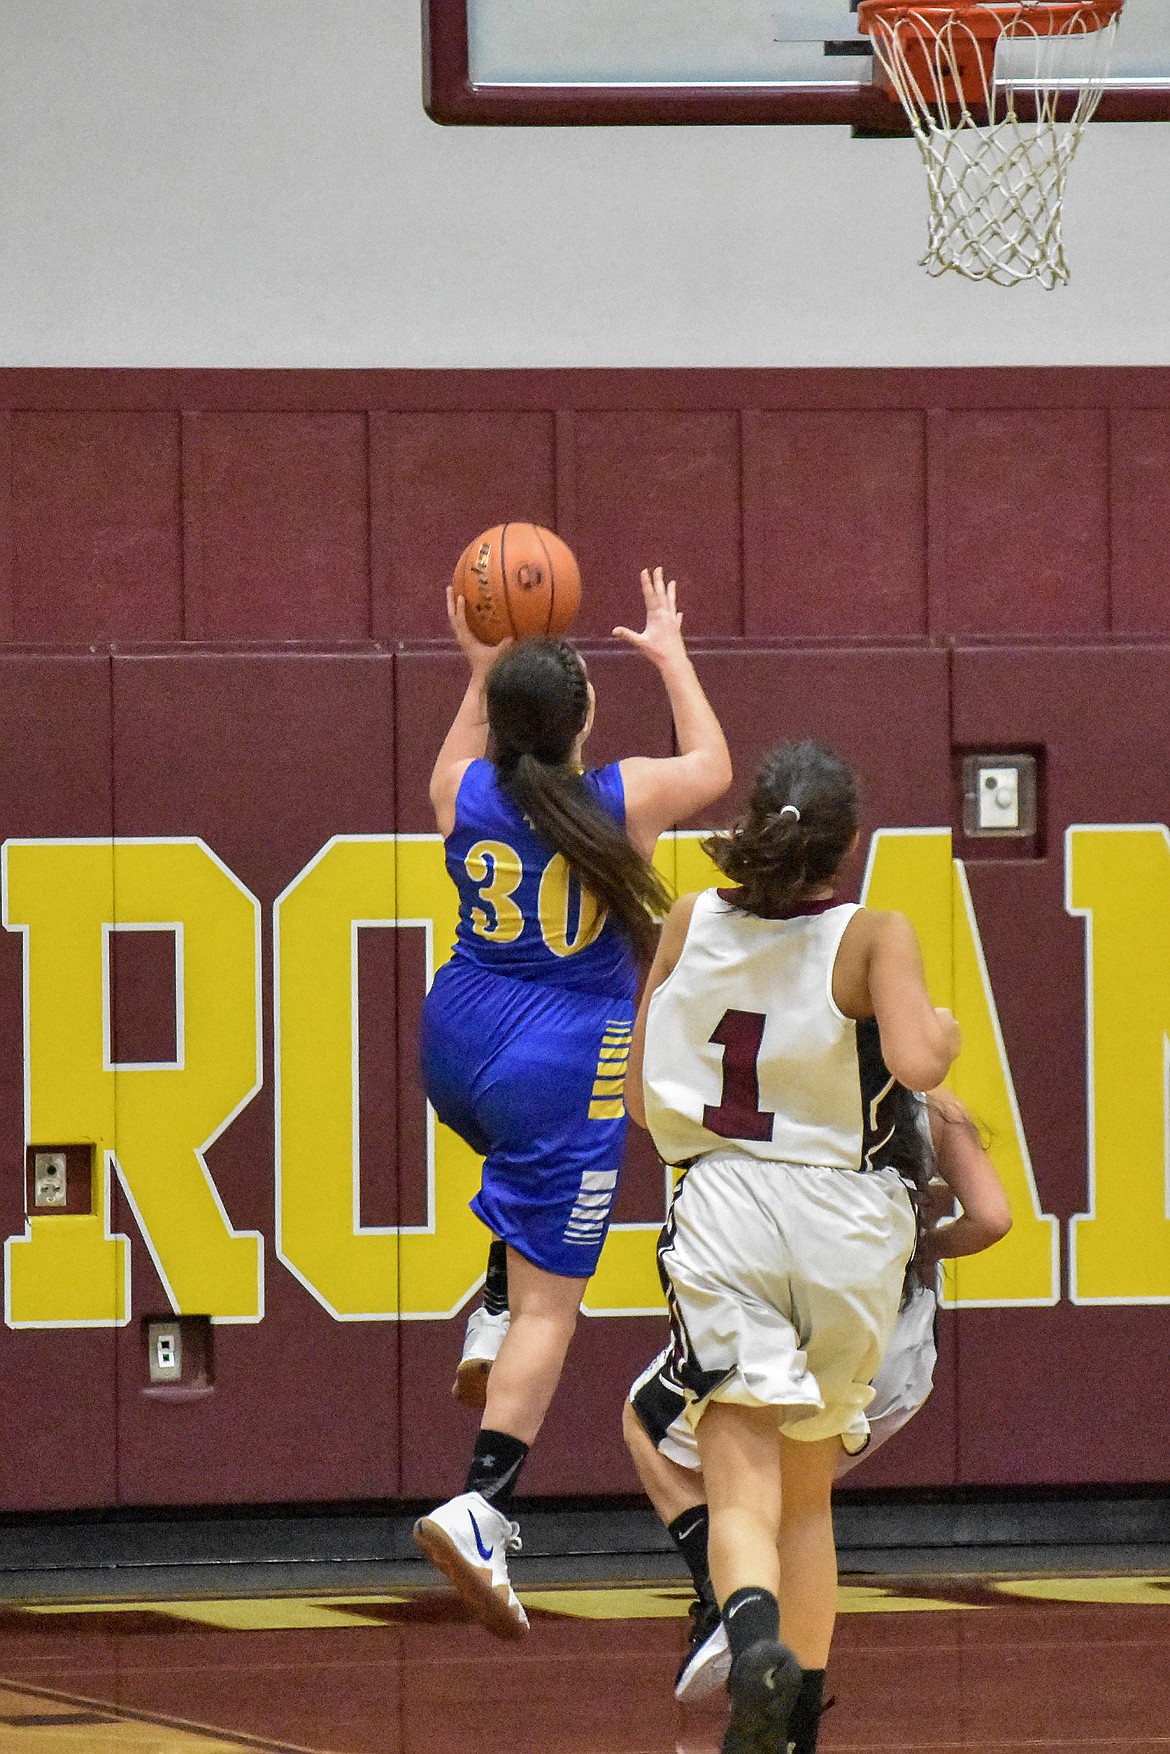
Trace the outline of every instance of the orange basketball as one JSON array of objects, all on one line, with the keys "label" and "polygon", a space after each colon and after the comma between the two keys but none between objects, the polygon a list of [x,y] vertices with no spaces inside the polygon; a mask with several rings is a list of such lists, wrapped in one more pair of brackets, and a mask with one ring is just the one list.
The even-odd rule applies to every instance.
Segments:
[{"label": "orange basketball", "polygon": [[493,645],[511,636],[517,639],[560,634],[571,624],[579,606],[581,586],[577,561],[568,546],[550,530],[526,522],[511,522],[489,529],[467,546],[454,569],[453,586],[456,595],[465,600],[468,626],[479,641]]}]

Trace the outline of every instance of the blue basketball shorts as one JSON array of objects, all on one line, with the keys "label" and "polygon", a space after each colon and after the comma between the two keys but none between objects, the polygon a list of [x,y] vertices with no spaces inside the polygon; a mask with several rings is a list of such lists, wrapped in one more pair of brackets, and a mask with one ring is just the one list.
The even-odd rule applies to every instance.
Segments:
[{"label": "blue basketball shorts", "polygon": [[421,1040],[422,1075],[426,1093],[440,1119],[484,1157],[481,1191],[470,1204],[481,1220],[529,1261],[554,1274],[584,1278],[593,1274],[605,1239],[623,1153],[627,1122],[622,1091],[633,1025],[634,1002],[501,976],[456,958],[439,969],[424,1006]]}]

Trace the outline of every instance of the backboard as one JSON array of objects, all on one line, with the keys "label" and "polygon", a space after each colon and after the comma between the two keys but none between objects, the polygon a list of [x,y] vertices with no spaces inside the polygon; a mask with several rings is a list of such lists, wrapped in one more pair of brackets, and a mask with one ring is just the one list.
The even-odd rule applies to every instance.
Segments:
[{"label": "backboard", "polygon": [[[874,63],[868,39],[857,28],[856,0],[424,0],[424,102],[434,120],[450,124],[565,125],[791,123],[848,124],[866,131],[900,133],[907,127],[901,111],[874,85]],[[1126,0],[1115,52],[1098,121],[1170,121],[1170,0]]]}]

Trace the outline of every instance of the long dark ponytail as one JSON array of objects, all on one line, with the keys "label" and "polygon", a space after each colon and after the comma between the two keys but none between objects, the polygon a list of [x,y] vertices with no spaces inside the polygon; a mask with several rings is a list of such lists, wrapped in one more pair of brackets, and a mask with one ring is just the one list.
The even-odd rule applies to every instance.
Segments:
[{"label": "long dark ponytail", "polygon": [[487,675],[486,697],[494,763],[501,783],[543,841],[563,857],[583,888],[605,907],[643,961],[651,960],[656,942],[656,921],[670,906],[670,894],[655,871],[640,857],[619,825],[596,803],[570,759],[573,747],[588,720],[589,696],[585,667],[577,651],[566,641],[544,638],[520,640],[497,659]]},{"label": "long dark ponytail", "polygon": [[774,918],[806,892],[823,886],[834,879],[857,830],[857,785],[851,769],[835,752],[812,740],[778,746],[764,757],[755,778],[747,810],[729,830],[702,843],[714,863],[741,888],[734,902],[746,912]]},{"label": "long dark ponytail", "polygon": [[931,1185],[937,1173],[937,1159],[929,1130],[928,1107],[918,1094],[895,1082],[883,1100],[882,1117],[892,1123],[892,1134],[878,1154],[877,1160],[882,1166],[896,1169],[906,1185],[915,1215],[916,1235],[915,1249],[908,1265],[903,1290],[902,1307],[909,1302],[915,1284],[933,1288],[935,1269],[930,1243],[937,1225],[937,1216],[934,1210]]}]

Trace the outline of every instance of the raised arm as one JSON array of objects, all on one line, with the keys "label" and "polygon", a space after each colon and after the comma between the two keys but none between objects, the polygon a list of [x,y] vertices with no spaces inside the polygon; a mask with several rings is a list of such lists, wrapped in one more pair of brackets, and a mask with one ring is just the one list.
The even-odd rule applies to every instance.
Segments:
[{"label": "raised arm", "polygon": [[499,653],[512,643],[509,639],[493,647],[476,640],[467,625],[464,600],[447,587],[448,618],[460,646],[469,662],[471,674],[467,689],[435,762],[430,781],[429,794],[439,831],[446,837],[454,828],[456,799],[463,774],[472,761],[483,757],[487,749],[488,729],[485,696],[486,675]]},{"label": "raised arm", "polygon": [[646,1021],[649,1004],[654,993],[674,969],[683,949],[697,895],[692,893],[683,896],[674,904],[663,925],[656,953],[645,983],[634,1028],[625,1087],[625,1105],[630,1116],[639,1126],[646,1127],[643,1085],[643,1071]]},{"label": "raised arm", "polygon": [[620,763],[625,795],[627,833],[640,854],[649,859],[661,832],[720,798],[731,784],[732,770],[726,740],[687,653],[681,632],[682,616],[676,606],[676,582],[664,580],[661,566],[641,573],[647,625],[641,634],[620,625],[612,631],[653,662],[661,675],[671,709],[679,754],[666,758],[632,757]]},{"label": "raised arm", "polygon": [[1004,1237],[1010,1229],[1012,1220],[1007,1194],[964,1105],[948,1091],[939,1089],[928,1092],[927,1107],[939,1172],[961,1207],[960,1215],[942,1222],[930,1233],[929,1246],[933,1259],[953,1258],[979,1253]]}]

